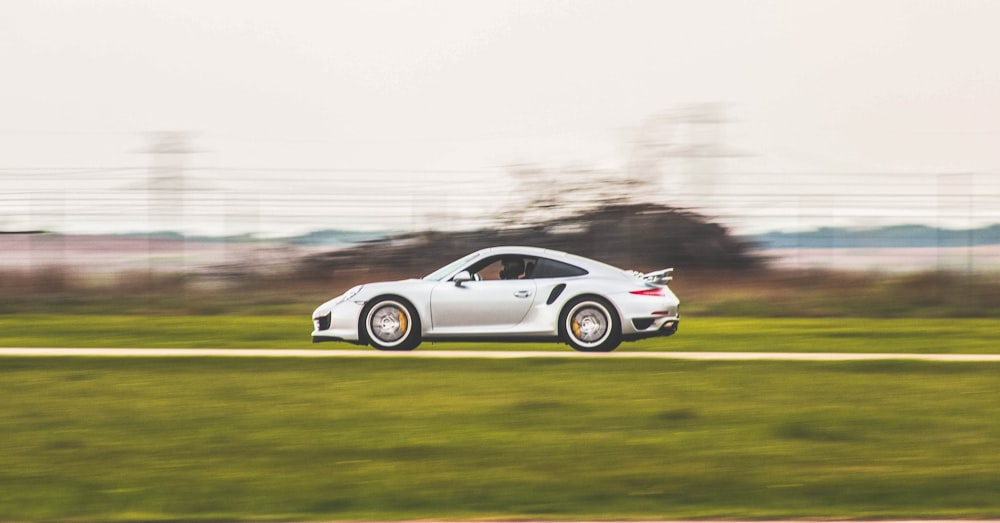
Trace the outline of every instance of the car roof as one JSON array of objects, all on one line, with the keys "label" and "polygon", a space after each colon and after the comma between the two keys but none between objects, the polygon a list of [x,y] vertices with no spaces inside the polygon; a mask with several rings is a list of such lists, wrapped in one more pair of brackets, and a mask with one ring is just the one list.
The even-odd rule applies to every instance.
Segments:
[{"label": "car roof", "polygon": [[483,257],[508,254],[541,257],[562,261],[586,269],[590,272],[611,273],[618,275],[623,273],[622,269],[599,261],[566,252],[545,248],[511,245],[513,246],[499,246],[482,249],[476,252]]}]

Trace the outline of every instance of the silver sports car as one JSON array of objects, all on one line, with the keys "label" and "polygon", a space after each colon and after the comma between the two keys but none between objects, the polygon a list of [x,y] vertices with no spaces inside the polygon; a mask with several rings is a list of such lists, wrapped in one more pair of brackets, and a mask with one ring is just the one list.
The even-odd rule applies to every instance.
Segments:
[{"label": "silver sports car", "polygon": [[373,283],[357,286],[318,307],[313,314],[313,342],[342,341],[363,345],[370,344],[379,350],[413,350],[423,341],[498,340],[517,341],[560,340],[580,351],[612,351],[623,341],[675,334],[679,324],[679,300],[667,286],[672,268],[646,274],[621,269],[583,257],[557,251],[527,247],[495,247],[477,251],[447,265],[421,279]]}]

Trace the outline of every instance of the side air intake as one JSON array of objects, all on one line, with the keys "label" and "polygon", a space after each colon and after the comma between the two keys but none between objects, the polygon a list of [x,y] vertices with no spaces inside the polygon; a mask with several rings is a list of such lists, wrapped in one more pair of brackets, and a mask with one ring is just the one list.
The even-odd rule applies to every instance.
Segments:
[{"label": "side air intake", "polygon": [[567,284],[562,283],[555,286],[552,290],[546,302],[547,305],[552,305],[558,298],[565,289]]}]

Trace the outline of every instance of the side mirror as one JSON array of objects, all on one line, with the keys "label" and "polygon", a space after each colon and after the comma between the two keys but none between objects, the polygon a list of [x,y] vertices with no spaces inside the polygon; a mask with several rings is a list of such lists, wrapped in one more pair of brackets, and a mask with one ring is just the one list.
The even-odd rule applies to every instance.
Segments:
[{"label": "side mirror", "polygon": [[462,271],[453,277],[453,281],[455,285],[460,287],[463,283],[474,280],[469,271],[465,270],[467,271]]}]

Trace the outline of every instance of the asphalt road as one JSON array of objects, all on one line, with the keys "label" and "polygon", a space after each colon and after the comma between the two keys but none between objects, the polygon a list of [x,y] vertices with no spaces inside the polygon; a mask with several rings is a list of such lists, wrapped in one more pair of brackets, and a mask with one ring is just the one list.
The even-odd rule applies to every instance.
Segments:
[{"label": "asphalt road", "polygon": [[332,358],[338,357],[445,358],[512,359],[523,358],[620,358],[653,359],[720,360],[772,360],[819,361],[904,360],[954,362],[1000,362],[1000,354],[896,354],[856,353],[768,353],[746,352],[632,352],[586,353],[570,351],[502,351],[418,350],[407,352],[379,351],[372,349],[342,350],[281,350],[259,349],[189,349],[109,348],[0,348],[0,356],[62,357],[69,356],[104,357],[227,357]]}]

